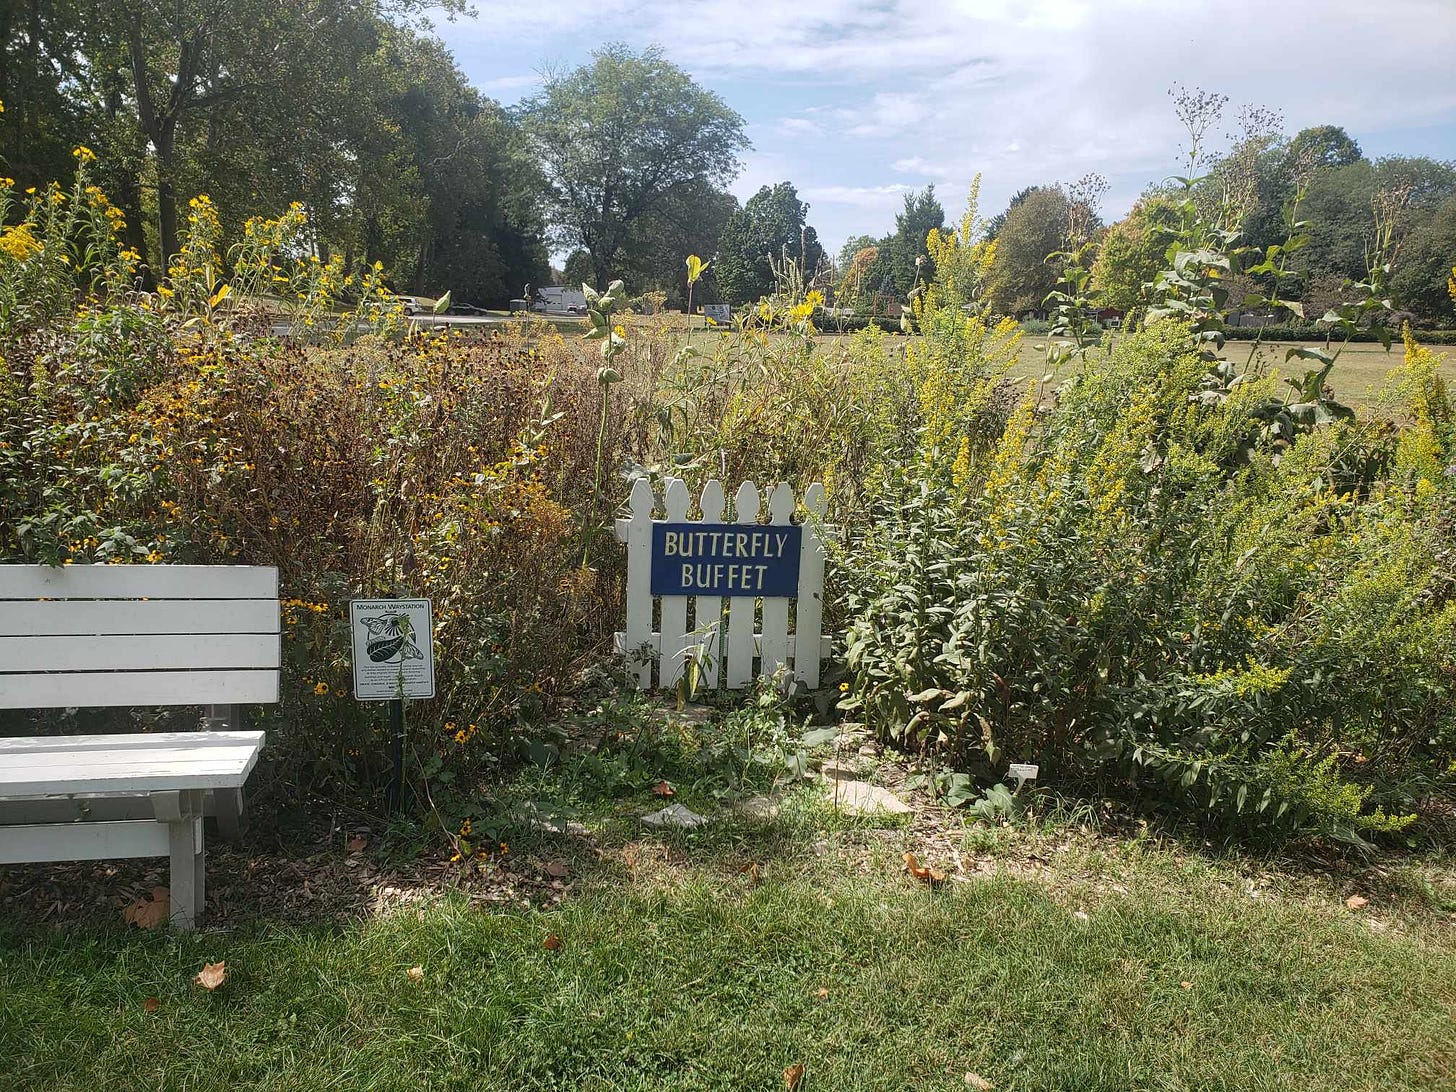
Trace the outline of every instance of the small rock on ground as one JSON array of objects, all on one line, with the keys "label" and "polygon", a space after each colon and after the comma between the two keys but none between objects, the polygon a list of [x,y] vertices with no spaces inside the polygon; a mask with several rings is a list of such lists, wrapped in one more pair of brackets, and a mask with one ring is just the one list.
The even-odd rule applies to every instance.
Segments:
[{"label": "small rock on ground", "polygon": [[746,817],[759,820],[769,820],[776,817],[779,809],[776,801],[770,797],[762,795],[756,795],[735,805],[733,810]]},{"label": "small rock on ground", "polygon": [[708,818],[693,812],[685,806],[679,803],[670,805],[658,811],[642,816],[643,824],[659,829],[669,827],[680,828],[693,828],[707,824]]},{"label": "small rock on ground", "polygon": [[882,812],[897,814],[908,814],[914,809],[886,789],[860,781],[848,781],[840,780],[830,784],[827,790],[830,798],[840,810],[853,815],[866,815]]}]

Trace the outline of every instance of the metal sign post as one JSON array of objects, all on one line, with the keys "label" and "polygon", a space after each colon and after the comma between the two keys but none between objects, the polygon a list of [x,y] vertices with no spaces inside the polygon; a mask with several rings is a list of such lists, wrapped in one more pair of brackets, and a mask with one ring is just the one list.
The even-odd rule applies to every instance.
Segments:
[{"label": "metal sign post", "polygon": [[390,703],[390,717],[392,733],[392,771],[386,799],[387,812],[391,815],[397,815],[402,810],[403,796],[403,748],[405,728],[404,711],[404,702],[402,698],[397,698]]}]

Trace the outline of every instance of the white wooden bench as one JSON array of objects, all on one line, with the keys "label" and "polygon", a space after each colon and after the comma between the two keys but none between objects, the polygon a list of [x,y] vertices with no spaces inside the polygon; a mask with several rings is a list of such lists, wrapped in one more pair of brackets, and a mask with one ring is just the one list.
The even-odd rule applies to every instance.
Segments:
[{"label": "white wooden bench", "polygon": [[[278,701],[280,657],[277,569],[224,566],[88,566],[0,566],[0,709],[143,706],[203,706],[207,729],[239,724],[239,706]],[[262,732],[204,730],[197,732],[0,738],[0,863],[171,856],[171,919],[191,929],[204,899],[202,817],[210,797],[223,831],[235,830],[241,813],[241,791],[263,745]]]}]

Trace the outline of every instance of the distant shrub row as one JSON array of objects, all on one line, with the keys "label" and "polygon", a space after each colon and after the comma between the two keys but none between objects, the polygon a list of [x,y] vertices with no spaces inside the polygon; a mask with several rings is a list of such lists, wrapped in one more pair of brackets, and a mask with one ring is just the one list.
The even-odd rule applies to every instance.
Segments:
[{"label": "distant shrub row", "polygon": [[839,317],[829,315],[821,309],[814,313],[813,321],[816,328],[827,333],[849,333],[861,331],[871,326],[876,326],[885,332],[898,334],[902,332],[899,318],[886,316],[863,316]]},{"label": "distant shrub row", "polygon": [[[1262,329],[1262,339],[1266,341],[1324,341],[1327,331],[1322,327],[1290,325],[1286,326],[1269,326]],[[1421,344],[1456,345],[1456,330],[1421,330],[1418,335]],[[1261,335],[1259,328],[1253,327],[1228,328],[1225,336],[1230,340],[1253,340]],[[1357,343],[1377,343],[1381,340],[1373,331],[1361,330],[1352,335],[1351,341]],[[1331,339],[1333,343],[1339,343],[1344,339],[1336,333]],[[1399,341],[1398,333],[1394,340]]]}]

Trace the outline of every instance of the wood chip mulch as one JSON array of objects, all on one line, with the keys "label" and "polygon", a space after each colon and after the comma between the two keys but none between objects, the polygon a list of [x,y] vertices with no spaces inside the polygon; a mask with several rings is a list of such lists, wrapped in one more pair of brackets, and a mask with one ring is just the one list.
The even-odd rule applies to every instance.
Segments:
[{"label": "wood chip mulch", "polygon": [[[234,929],[265,921],[277,924],[314,924],[360,920],[433,904],[453,896],[481,906],[552,906],[570,894],[576,881],[561,859],[506,855],[461,863],[436,855],[401,861],[387,853],[376,853],[374,840],[362,833],[352,832],[328,845],[294,846],[265,850],[208,839],[205,908],[198,927],[208,931]],[[168,885],[169,867],[165,858],[112,861],[65,862],[0,867],[0,920],[25,927],[93,929],[109,925],[124,928],[124,908]]]}]

